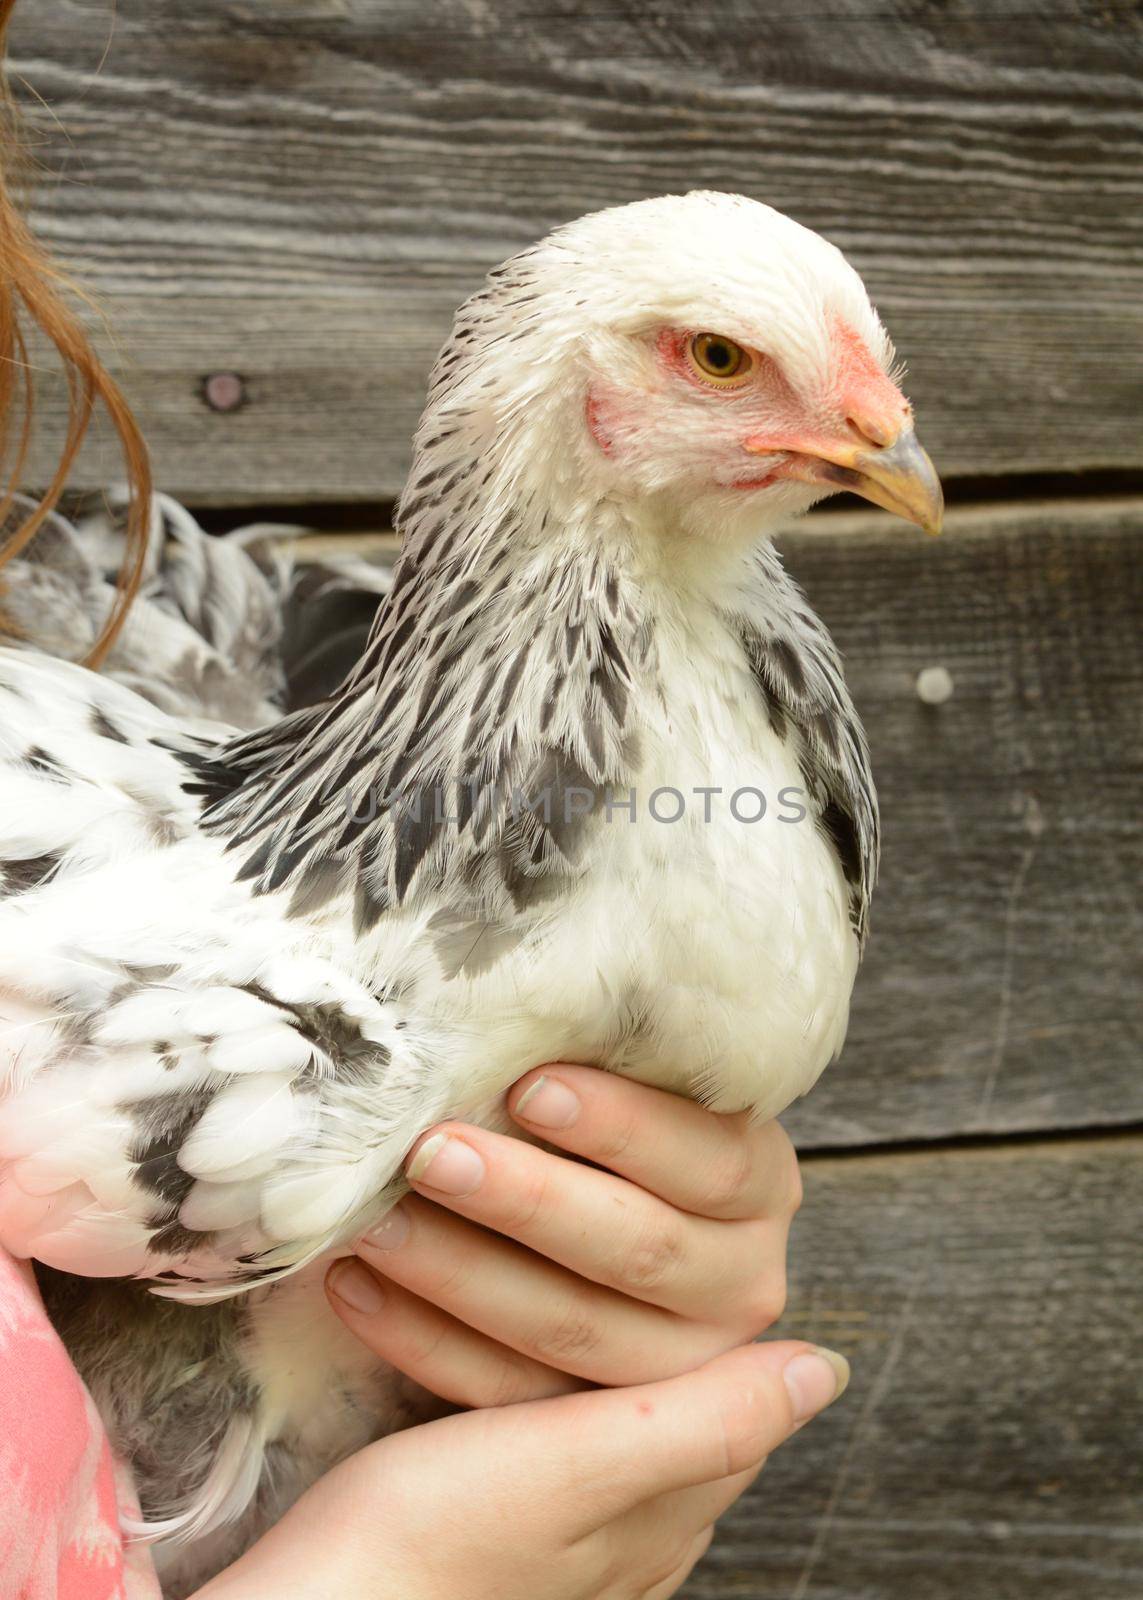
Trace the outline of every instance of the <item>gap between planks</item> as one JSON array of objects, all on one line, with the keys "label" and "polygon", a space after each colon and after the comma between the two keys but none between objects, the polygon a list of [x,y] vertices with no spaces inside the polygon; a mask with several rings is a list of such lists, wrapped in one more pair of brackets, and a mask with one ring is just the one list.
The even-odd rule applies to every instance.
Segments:
[{"label": "gap between planks", "polygon": [[926,1139],[880,1140],[854,1145],[816,1145],[797,1150],[799,1162],[804,1165],[825,1161],[838,1162],[887,1157],[896,1158],[925,1157],[947,1153],[988,1154],[1014,1150],[1037,1150],[1064,1145],[1083,1144],[1090,1146],[1129,1143],[1143,1139],[1143,1121],[1113,1125],[1087,1124],[1053,1129],[1004,1130],[991,1134],[953,1134]]},{"label": "gap between planks", "polygon": [[[1087,527],[1103,525],[1108,519],[1143,509],[1143,483],[1139,493],[1022,500],[986,501],[949,507],[945,523],[945,535],[1002,534],[1023,529],[1029,520],[1045,515]],[[293,507],[297,518],[298,536],[282,541],[285,552],[303,563],[349,554],[366,557],[391,558],[400,548],[400,538],[388,522],[371,516],[358,527],[340,527],[334,532],[311,526],[304,520],[307,512],[319,523],[326,515],[337,514],[341,521],[347,508],[315,505]],[[779,529],[779,539],[885,533],[900,529],[900,522],[884,512],[846,508],[819,508]],[[212,528],[264,521],[290,522],[282,508],[234,507],[227,512],[215,510],[205,519]]]}]

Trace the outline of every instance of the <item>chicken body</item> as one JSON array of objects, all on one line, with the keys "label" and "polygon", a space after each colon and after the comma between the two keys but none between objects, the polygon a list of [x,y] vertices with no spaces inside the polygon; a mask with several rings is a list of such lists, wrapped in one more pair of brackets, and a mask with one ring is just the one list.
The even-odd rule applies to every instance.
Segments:
[{"label": "chicken body", "polygon": [[[181,758],[154,745],[173,734],[162,715],[69,665],[16,654],[0,662],[6,733],[39,753],[21,774],[29,857],[59,861],[46,881],[9,897],[0,909],[0,987],[23,998],[6,1004],[6,1026],[22,1029],[14,1070],[25,1086],[1,1115],[0,1227],[9,1248],[76,1275],[186,1274],[223,1282],[253,1256],[263,1265],[338,1246],[400,1192],[399,1162],[418,1131],[446,1114],[496,1123],[503,1090],[534,1063],[555,1058],[598,1063],[733,1110],[752,1103],[769,1116],[807,1086],[841,1045],[858,948],[844,875],[827,838],[779,794],[805,794],[796,759],[774,731],[736,639],[712,628],[703,661],[697,641],[663,653],[677,668],[634,688],[642,757],[614,790],[615,810],[588,819],[567,892],[537,897],[487,931],[475,908],[427,901],[386,917],[363,939],[338,904],[308,918],[289,914],[287,890],[261,896],[234,878],[241,859],[198,826],[201,800],[184,792]],[[147,1307],[138,1288],[96,1300],[58,1289],[65,1329],[102,1408],[133,1455],[147,1506],[206,1505],[248,1493],[270,1460],[276,1493],[288,1499],[343,1452],[426,1410],[421,1398],[374,1373],[367,1355],[335,1323],[314,1270],[233,1304]],[[281,1509],[267,1489],[260,1510],[204,1547],[221,1560]],[[211,1380],[186,1385],[209,1327]],[[205,1548],[197,1548],[169,1572],[198,1582]],[[221,1415],[229,1416],[228,1447],[215,1457]],[[64,851],[54,816],[69,813]]]},{"label": "chicken body", "polygon": [[[330,701],[248,736],[220,743],[78,667],[20,652],[0,653],[0,983],[8,1098],[0,1113],[0,1236],[8,1249],[78,1277],[145,1278],[170,1303],[145,1307],[120,1285],[97,1301],[57,1283],[56,1306],[87,1376],[136,1466],[147,1511],[194,1545],[170,1572],[178,1594],[252,1536],[331,1461],[429,1405],[375,1371],[323,1305],[321,1265],[401,1194],[401,1159],[421,1129],[448,1115],[502,1125],[502,1093],[526,1069],[551,1058],[589,1062],[731,1109],[772,1116],[809,1087],[842,1044],[876,866],[878,823],[865,743],[832,643],[768,545],[766,529],[823,491],[763,474],[736,443],[748,485],[696,481],[693,416],[677,440],[663,412],[677,482],[647,464],[647,431],[625,413],[605,335],[638,368],[628,402],[658,416],[674,372],[663,316],[702,328],[725,310],[700,250],[697,308],[660,295],[639,316],[615,302],[617,240],[703,217],[777,258],[784,282],[818,272],[804,315],[828,343],[835,314],[859,324],[882,365],[888,349],[858,281],[820,239],[732,196],[694,196],[588,219],[505,267],[462,311],[436,370],[400,517],[406,544],[365,655]],[[709,447],[729,457],[729,418],[759,424],[718,400]],[[552,319],[561,274],[584,289]]]}]

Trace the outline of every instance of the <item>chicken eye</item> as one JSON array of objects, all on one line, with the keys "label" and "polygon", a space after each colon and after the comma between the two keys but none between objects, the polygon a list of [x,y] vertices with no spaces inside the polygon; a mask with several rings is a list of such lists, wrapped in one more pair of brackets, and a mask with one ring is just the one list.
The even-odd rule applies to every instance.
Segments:
[{"label": "chicken eye", "polygon": [[750,374],[753,364],[752,359],[746,350],[734,341],[724,336],[708,332],[702,332],[695,335],[689,346],[689,355],[692,365],[705,380],[723,384],[741,383]]}]

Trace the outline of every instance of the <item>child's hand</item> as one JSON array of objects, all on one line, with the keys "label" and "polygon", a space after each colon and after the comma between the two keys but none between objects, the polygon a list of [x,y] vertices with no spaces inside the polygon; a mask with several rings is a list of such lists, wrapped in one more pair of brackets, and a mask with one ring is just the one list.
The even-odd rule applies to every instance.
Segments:
[{"label": "child's hand", "polygon": [[686,1375],[646,1386],[574,1394],[502,1408],[472,1411],[407,1430],[359,1452],[325,1476],[242,1558],[201,1590],[196,1600],[325,1600],[338,1595],[361,1600],[575,1600],[663,1600],[675,1592],[709,1543],[713,1522],[751,1481],[769,1452],[838,1393],[844,1382],[845,1362],[801,1344],[777,1342],[735,1350]]},{"label": "child's hand", "polygon": [[787,1233],[801,1196],[796,1156],[779,1124],[751,1125],[747,1116],[716,1115],[687,1100],[590,1068],[557,1065],[526,1075],[509,1094],[510,1109],[521,1127],[597,1167],[461,1123],[443,1124],[421,1138],[405,1165],[414,1190],[389,1216],[374,1239],[359,1242],[356,1259],[335,1263],[326,1280],[337,1313],[372,1350],[428,1389],[460,1405],[482,1407],[548,1396],[594,1384],[633,1385],[685,1372],[762,1332],[781,1315],[785,1297]]}]

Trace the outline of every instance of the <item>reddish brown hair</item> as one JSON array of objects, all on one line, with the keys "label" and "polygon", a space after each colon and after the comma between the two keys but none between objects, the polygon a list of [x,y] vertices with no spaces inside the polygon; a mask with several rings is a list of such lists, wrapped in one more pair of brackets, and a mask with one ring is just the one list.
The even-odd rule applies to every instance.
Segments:
[{"label": "reddish brown hair", "polygon": [[[30,516],[0,549],[0,567],[27,546],[61,496],[98,404],[102,405],[121,442],[129,488],[126,553],[119,575],[116,602],[86,662],[98,667],[112,645],[140,582],[146,545],[151,476],[147,447],[121,390],[99,360],[67,297],[77,292],[57,268],[33,234],[12,194],[13,171],[20,154],[17,123],[4,79],[0,83],[0,485],[0,527],[11,510],[13,497],[21,484],[32,438],[35,396],[25,328],[36,327],[58,354],[67,382],[68,422],[61,453],[53,476]],[[8,28],[16,0],[0,0],[0,74],[6,50]]]}]

